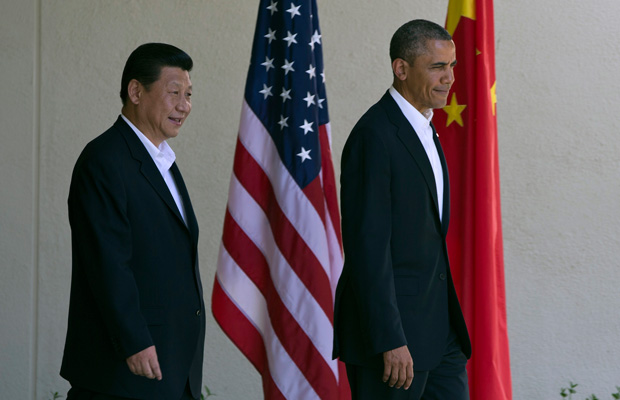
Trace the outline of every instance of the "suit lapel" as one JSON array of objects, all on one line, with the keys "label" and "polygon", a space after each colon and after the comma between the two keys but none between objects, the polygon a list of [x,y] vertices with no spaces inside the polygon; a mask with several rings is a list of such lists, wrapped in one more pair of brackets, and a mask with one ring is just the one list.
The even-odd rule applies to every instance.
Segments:
[{"label": "suit lapel", "polygon": [[434,126],[431,122],[431,126],[433,131],[433,139],[437,149],[442,167],[443,175],[444,188],[443,197],[444,201],[442,215],[442,229],[444,236],[447,234],[449,224],[450,214],[450,191],[449,176],[448,169],[445,157],[437,134]]},{"label": "suit lapel", "polygon": [[199,231],[197,222],[190,199],[189,194],[181,174],[175,162],[170,169],[176,184],[180,196],[183,201],[187,223],[187,228],[189,229],[194,250],[195,258],[194,268],[195,280],[201,299],[203,295],[202,286],[199,271],[199,267],[197,254],[198,236]]},{"label": "suit lapel", "polygon": [[193,241],[197,243],[198,233],[198,226],[197,222],[190,199],[189,194],[181,174],[175,162],[171,167],[171,172],[175,181],[180,195],[183,202],[187,221],[187,226],[191,232]]},{"label": "suit lapel", "polygon": [[185,225],[182,217],[166,183],[150,155],[138,137],[120,116],[115,124],[124,137],[127,144],[134,159],[140,163],[140,171],[145,178],[154,189],[159,196],[166,204],[172,213],[175,214],[182,224]]},{"label": "suit lapel", "polygon": [[439,210],[437,192],[437,188],[432,168],[425,150],[417,134],[396,103],[388,91],[381,100],[381,102],[389,118],[398,129],[397,134],[399,138],[413,158],[421,171],[433,199],[438,219],[439,217]]}]

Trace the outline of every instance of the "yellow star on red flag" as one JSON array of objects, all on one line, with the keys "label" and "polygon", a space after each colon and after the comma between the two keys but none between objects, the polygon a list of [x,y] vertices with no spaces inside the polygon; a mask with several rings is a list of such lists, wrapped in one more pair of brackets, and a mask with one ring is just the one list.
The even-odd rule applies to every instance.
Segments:
[{"label": "yellow star on red flag", "polygon": [[456,93],[453,93],[450,104],[442,108],[446,113],[448,117],[447,118],[446,127],[450,126],[452,122],[455,122],[463,128],[464,125],[461,113],[468,106],[464,105],[459,105],[457,99]]},{"label": "yellow star on red flag", "polygon": [[452,0],[449,2],[448,11],[446,25],[446,30],[452,35],[453,35],[457,27],[461,17],[465,17],[474,20],[476,19],[475,4],[475,0]]}]

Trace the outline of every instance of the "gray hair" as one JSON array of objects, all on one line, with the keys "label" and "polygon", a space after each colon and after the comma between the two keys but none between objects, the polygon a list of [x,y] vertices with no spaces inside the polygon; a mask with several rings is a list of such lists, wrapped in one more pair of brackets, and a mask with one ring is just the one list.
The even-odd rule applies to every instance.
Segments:
[{"label": "gray hair", "polygon": [[392,62],[398,58],[402,59],[412,65],[417,57],[423,54],[427,51],[427,42],[430,40],[452,40],[451,36],[446,29],[435,23],[427,20],[417,19],[408,22],[401,26],[394,34],[390,43],[390,57]]}]

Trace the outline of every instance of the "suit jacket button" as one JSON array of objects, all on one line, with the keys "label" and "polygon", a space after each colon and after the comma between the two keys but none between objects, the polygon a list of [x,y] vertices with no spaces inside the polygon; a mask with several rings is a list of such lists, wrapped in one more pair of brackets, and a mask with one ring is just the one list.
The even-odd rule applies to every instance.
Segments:
[{"label": "suit jacket button", "polygon": [[201,315],[201,313],[200,309],[196,311],[196,315],[199,316]]},{"label": "suit jacket button", "polygon": [[447,277],[445,273],[441,273],[439,276],[440,279],[442,280],[446,280],[446,276]]}]

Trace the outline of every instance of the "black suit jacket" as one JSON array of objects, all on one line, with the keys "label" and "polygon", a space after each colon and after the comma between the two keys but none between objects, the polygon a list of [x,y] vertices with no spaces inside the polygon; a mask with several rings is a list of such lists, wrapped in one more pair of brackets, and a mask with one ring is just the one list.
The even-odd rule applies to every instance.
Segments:
[{"label": "black suit jacket", "polygon": [[[436,185],[431,165],[420,140],[388,91],[379,102],[369,109],[352,130],[343,150],[341,172],[341,204],[345,265],[336,290],[334,350],[333,356],[347,363],[379,367],[383,365],[382,352],[408,344],[416,370],[429,370],[437,366],[445,349],[450,326],[456,331],[465,354],[469,357],[471,353],[470,341],[451,277],[446,242],[449,219],[449,183],[446,163],[439,141],[434,137],[444,173],[444,205],[438,205]],[[443,217],[440,222],[439,206],[443,206]]]},{"label": "black suit jacket", "polygon": [[[201,388],[205,317],[202,289],[198,266],[198,227],[186,187],[175,163],[171,169],[186,211],[186,226],[161,174],[143,144],[127,124],[120,117],[112,127],[87,145],[78,159],[73,172],[68,202],[72,239],[72,277],[68,327],[61,374],[74,386],[112,395],[142,399],[179,399],[188,381],[194,396],[199,397]],[[133,375],[126,364],[126,358],[154,344],[163,376],[162,382]]]}]

